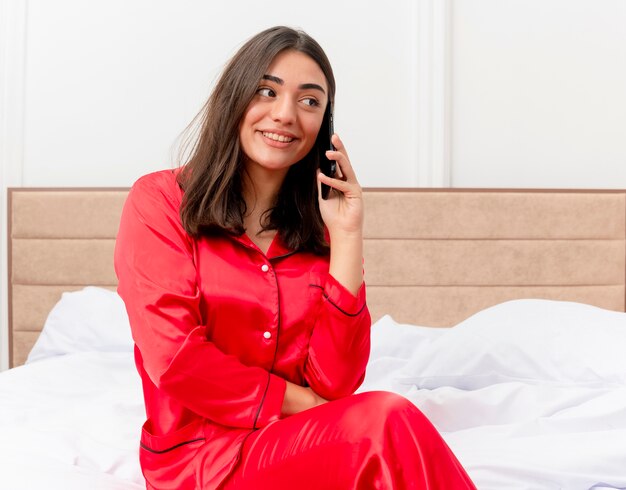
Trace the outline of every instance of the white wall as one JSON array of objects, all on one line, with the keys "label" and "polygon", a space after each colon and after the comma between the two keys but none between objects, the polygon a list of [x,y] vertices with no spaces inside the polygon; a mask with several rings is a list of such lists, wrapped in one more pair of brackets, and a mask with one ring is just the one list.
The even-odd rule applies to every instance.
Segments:
[{"label": "white wall", "polygon": [[334,65],[338,82],[336,128],[345,140],[363,186],[550,187],[626,187],[626,2],[619,0],[361,0],[321,1],[305,4],[282,0],[263,5],[251,0],[212,2],[204,0],[107,0],[0,0],[0,165],[2,172],[2,281],[1,285],[0,368],[6,367],[6,248],[5,191],[7,186],[128,186],[143,173],[173,165],[173,143],[208,95],[219,70],[245,39],[269,25],[286,24],[303,28],[320,41]]},{"label": "white wall", "polygon": [[451,183],[456,187],[541,187],[626,188],[626,3],[622,0],[455,0],[452,17],[452,58]]},{"label": "white wall", "polygon": [[[416,48],[408,40],[415,26],[410,0],[400,2],[389,11],[379,2],[354,0],[350,2],[319,1],[306,7],[294,8],[293,1],[279,0],[266,5],[250,0],[234,2],[127,0],[102,2],[29,0],[25,106],[24,185],[130,185],[140,174],[171,165],[171,144],[204,102],[221,67],[245,39],[267,27],[281,23],[303,28],[320,41],[337,69],[336,128],[345,138],[365,181],[387,185],[414,180],[413,169],[403,163],[414,158],[415,147],[393,144],[394,140],[409,141],[415,122],[406,102],[413,97],[411,74]],[[381,172],[375,164],[381,160],[391,160],[393,172]],[[386,25],[374,32],[369,28],[383,17]]]},{"label": "white wall", "polygon": [[[118,0],[100,1],[64,0],[2,0],[3,28],[0,34],[4,51],[11,52],[11,64],[24,66],[3,71],[0,82],[10,90],[0,92],[0,109],[13,108],[6,130],[0,136],[9,141],[13,155],[0,156],[3,173],[14,176],[2,182],[3,202],[6,186],[130,186],[139,175],[176,164],[174,142],[206,100],[213,82],[228,59],[248,37],[277,23],[303,28],[321,42],[334,66],[338,87],[336,98],[336,130],[344,139],[364,184],[386,186],[416,183],[417,167],[405,163],[417,160],[417,146],[411,137],[416,131],[415,99],[417,44],[415,40],[417,18],[416,5],[412,0],[397,0],[392,10],[379,1],[367,0],[334,1],[319,0],[313,4],[297,4],[290,0],[275,0],[270,4],[247,0],[214,3],[204,0]],[[6,311],[6,276],[4,263],[2,289],[3,307],[0,367],[6,367],[7,322]],[[6,232],[3,228],[2,255],[6,257]],[[11,27],[23,23],[22,30]]]}]

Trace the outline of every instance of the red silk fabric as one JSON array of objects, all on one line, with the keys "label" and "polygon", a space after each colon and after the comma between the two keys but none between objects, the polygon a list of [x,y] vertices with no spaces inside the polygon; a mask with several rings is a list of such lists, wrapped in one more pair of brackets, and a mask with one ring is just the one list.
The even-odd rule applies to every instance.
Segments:
[{"label": "red silk fabric", "polygon": [[240,463],[222,490],[254,489],[259,490],[290,489],[309,490],[325,489],[330,490],[411,490],[474,489],[474,485],[434,427],[412,403],[398,395],[386,392],[367,392],[338,400],[298,414],[270,425],[250,435],[245,441]]},{"label": "red silk fabric", "polygon": [[[119,281],[118,291],[126,305],[134,338],[136,366],[142,379],[147,418],[141,434],[140,463],[149,489],[214,489],[227,482],[232,486],[244,464],[256,466],[252,440],[276,445],[293,430],[306,439],[307,428],[333,420],[332,406],[348,406],[355,397],[348,397],[362,382],[369,353],[370,316],[365,303],[365,285],[354,297],[328,273],[328,258],[287,249],[277,237],[264,255],[248,237],[223,235],[194,239],[183,230],[179,215],[182,196],[174,171],[160,171],[140,178],[131,190],[123,210],[115,251],[115,266]],[[311,388],[319,395],[334,402],[296,416],[280,419],[286,380]],[[431,439],[441,446],[442,442],[432,427],[426,440],[421,439],[422,421],[407,436],[430,446]],[[350,447],[349,427],[337,429],[348,438],[337,446]],[[449,456],[449,465],[458,465],[448,449],[436,453]],[[262,488],[248,481],[236,488]],[[374,415],[379,410],[373,401],[368,406]],[[354,472],[348,457],[347,470]],[[308,461],[313,467],[318,463],[314,458]]]}]

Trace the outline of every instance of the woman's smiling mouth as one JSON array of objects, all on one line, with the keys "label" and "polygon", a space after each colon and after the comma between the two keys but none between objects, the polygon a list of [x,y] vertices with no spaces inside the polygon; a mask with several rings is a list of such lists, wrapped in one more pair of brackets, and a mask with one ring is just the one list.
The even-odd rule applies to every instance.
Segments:
[{"label": "woman's smiling mouth", "polygon": [[295,138],[275,133],[263,131],[262,133],[264,137],[272,140],[273,141],[284,143],[288,143],[294,140]]}]

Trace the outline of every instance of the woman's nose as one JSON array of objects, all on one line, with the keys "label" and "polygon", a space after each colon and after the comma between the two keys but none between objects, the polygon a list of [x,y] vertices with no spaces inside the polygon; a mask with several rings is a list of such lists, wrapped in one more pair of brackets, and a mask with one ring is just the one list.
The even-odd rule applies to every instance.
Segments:
[{"label": "woman's nose", "polygon": [[286,97],[282,98],[277,98],[275,102],[272,107],[272,116],[273,120],[278,121],[284,124],[289,124],[293,122],[296,118],[296,110],[295,103]]}]

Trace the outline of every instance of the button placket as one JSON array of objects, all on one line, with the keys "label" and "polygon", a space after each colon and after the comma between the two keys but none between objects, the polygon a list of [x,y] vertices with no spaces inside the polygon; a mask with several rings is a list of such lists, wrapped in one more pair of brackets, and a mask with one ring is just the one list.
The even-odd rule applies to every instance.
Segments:
[{"label": "button placket", "polygon": [[[272,346],[277,346],[278,334],[278,327],[271,324],[266,324],[265,327],[267,329],[261,332],[262,338],[261,342],[268,348]],[[273,272],[273,268],[271,264],[266,262],[261,264],[259,268],[266,275],[267,279],[272,285],[274,290],[278,296],[278,285],[276,276]],[[279,299],[278,302],[278,310],[280,310]]]}]

